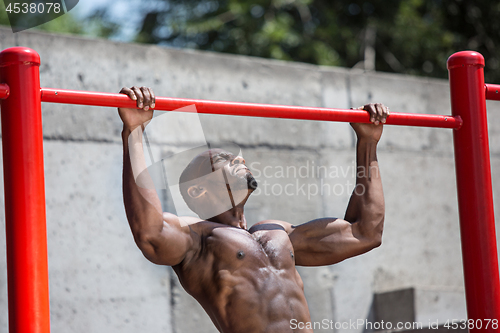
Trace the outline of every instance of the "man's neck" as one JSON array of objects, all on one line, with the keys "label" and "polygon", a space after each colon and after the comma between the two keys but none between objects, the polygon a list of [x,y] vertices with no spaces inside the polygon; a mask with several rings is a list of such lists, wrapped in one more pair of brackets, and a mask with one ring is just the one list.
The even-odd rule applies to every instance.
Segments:
[{"label": "man's neck", "polygon": [[246,220],[244,214],[244,209],[243,205],[239,205],[225,212],[207,220],[210,221],[228,225],[241,228],[246,230],[247,226]]}]

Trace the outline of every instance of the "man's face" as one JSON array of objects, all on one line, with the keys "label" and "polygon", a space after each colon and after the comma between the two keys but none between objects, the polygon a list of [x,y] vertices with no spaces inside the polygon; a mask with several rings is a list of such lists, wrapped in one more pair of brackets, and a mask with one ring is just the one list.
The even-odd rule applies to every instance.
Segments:
[{"label": "man's face", "polygon": [[256,189],[257,185],[256,181],[251,172],[245,165],[245,161],[242,156],[236,156],[229,152],[222,150],[217,150],[213,149],[208,152],[213,172],[218,170],[222,170],[225,184],[229,186],[228,190],[233,192],[238,191],[252,191]]},{"label": "man's face", "polygon": [[191,206],[198,214],[204,218],[209,218],[220,214],[233,208],[238,205],[243,205],[252,191],[256,189],[257,184],[251,172],[245,165],[245,161],[241,156],[237,156],[227,151],[220,149],[212,149],[198,155],[188,166],[184,172],[186,179],[192,179],[191,184],[187,190]]}]

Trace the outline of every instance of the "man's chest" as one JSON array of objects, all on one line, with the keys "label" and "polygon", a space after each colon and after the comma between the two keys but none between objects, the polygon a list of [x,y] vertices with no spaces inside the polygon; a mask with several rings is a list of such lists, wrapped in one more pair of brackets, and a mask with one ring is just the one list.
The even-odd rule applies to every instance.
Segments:
[{"label": "man's chest", "polygon": [[287,233],[281,228],[260,229],[253,232],[233,227],[221,227],[217,226],[210,230],[204,229],[205,233],[200,233],[200,246],[197,252],[182,265],[174,267],[185,289],[197,299],[202,299],[208,294],[214,296],[214,292],[219,296],[229,291],[248,289],[254,289],[262,292],[273,286],[282,285],[283,281],[293,281],[295,286],[300,279],[295,268],[295,261],[293,247]]},{"label": "man's chest", "polygon": [[259,230],[251,233],[244,229],[232,228],[215,228],[206,239],[202,251],[213,255],[216,260],[222,264],[234,267],[238,267],[242,265],[258,268],[271,266],[277,269],[286,269],[294,266],[294,258],[293,247],[287,234],[283,229]]}]

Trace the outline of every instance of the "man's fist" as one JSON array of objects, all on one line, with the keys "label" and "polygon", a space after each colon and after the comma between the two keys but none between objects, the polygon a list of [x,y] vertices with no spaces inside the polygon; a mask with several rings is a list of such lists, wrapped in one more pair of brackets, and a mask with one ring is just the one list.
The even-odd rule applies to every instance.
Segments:
[{"label": "man's fist", "polygon": [[139,126],[147,124],[153,117],[153,109],[155,106],[155,96],[152,89],[147,87],[138,87],[134,86],[130,88],[123,87],[120,92],[129,96],[132,100],[136,100],[138,109],[124,108],[118,108],[119,115],[123,122],[126,129],[132,131]]},{"label": "man's fist", "polygon": [[369,113],[370,117],[371,124],[359,123],[351,123],[351,125],[355,131],[358,139],[366,139],[373,140],[378,143],[382,133],[382,126],[385,122],[390,113],[389,108],[379,103],[371,103],[357,109],[365,110]]}]

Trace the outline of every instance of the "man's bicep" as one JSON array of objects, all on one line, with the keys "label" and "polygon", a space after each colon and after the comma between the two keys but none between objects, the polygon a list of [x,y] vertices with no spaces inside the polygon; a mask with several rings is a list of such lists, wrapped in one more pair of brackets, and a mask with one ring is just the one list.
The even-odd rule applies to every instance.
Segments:
[{"label": "man's bicep", "polygon": [[324,218],[311,221],[295,227],[290,235],[290,238],[293,245],[296,257],[296,265],[307,266],[318,266],[335,264],[346,259],[366,252],[373,248],[366,239],[362,238],[356,225],[341,219],[331,218]]},{"label": "man's bicep", "polygon": [[150,247],[148,250],[143,252],[147,259],[156,264],[174,266],[182,262],[188,253],[195,248],[197,235],[190,226],[191,223],[190,218],[178,217],[176,215],[168,213],[163,213],[163,226],[160,232],[149,239]]}]

